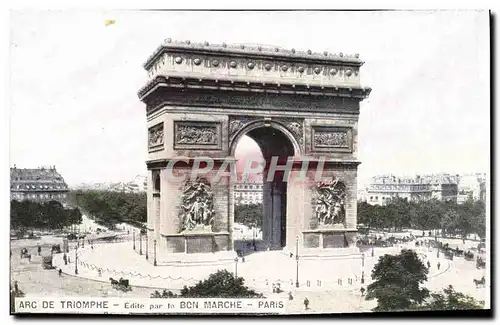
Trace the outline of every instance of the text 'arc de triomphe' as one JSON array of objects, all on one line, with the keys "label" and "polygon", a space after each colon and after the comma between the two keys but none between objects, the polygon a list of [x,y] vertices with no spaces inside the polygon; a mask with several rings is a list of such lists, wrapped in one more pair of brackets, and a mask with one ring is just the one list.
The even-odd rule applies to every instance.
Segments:
[{"label": "text 'arc de triomphe'", "polygon": [[[287,165],[287,157],[294,157],[287,180],[282,178],[284,171],[278,171],[270,181],[267,177],[267,167],[264,173],[263,238],[271,249],[296,250],[297,241],[302,254],[350,250],[355,246],[356,231],[357,145],[358,121],[360,102],[369,95],[371,89],[360,86],[360,69],[363,63],[357,55],[303,52],[259,46],[177,42],[167,39],[150,57],[144,65],[149,77],[147,84],[139,91],[139,97],[146,105],[148,136],[148,189],[147,230],[149,242],[156,240],[159,262],[178,254],[233,252],[233,181],[229,176],[213,181],[222,166],[225,172],[234,160],[235,148],[242,136],[247,135],[259,145],[268,168],[272,157],[278,157],[279,166]],[[193,179],[190,174],[198,156],[213,158],[213,169]],[[321,168],[323,181],[317,181],[315,170]],[[307,171],[303,169],[306,156],[308,160]]]}]

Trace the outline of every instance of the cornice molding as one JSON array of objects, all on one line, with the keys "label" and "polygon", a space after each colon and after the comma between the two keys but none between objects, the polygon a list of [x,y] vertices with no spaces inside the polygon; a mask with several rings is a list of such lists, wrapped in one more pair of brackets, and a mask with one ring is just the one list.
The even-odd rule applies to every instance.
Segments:
[{"label": "cornice molding", "polygon": [[210,79],[162,76],[157,76],[140,89],[138,93],[139,98],[143,101],[152,92],[159,88],[169,88],[181,90],[188,89],[199,89],[223,91],[229,92],[233,91],[244,92],[283,94],[290,94],[316,96],[343,97],[360,99],[360,101],[368,97],[371,92],[371,88],[351,86],[325,86],[296,83],[277,83],[250,81],[238,81],[223,79]]}]

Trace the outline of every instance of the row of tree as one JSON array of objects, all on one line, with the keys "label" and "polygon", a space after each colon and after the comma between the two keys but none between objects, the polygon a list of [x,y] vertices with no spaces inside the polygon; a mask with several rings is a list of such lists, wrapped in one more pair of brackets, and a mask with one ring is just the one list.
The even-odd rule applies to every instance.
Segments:
[{"label": "row of tree", "polygon": [[485,237],[486,229],[486,211],[484,201],[474,201],[470,200],[462,204],[434,200],[415,202],[411,202],[406,199],[398,198],[392,200],[386,205],[381,206],[377,205],[372,206],[365,202],[358,202],[358,224],[363,224],[369,228],[384,229],[393,229],[397,230],[406,228],[427,230],[436,229],[441,229],[443,234],[452,235],[460,235],[464,238],[471,234],[476,234],[483,238]]},{"label": "row of tree", "polygon": [[378,311],[445,310],[484,309],[484,302],[480,302],[469,296],[455,291],[452,286],[445,288],[442,293],[432,293],[426,288],[422,286],[428,279],[429,268],[419,259],[417,253],[412,250],[403,250],[399,255],[385,255],[380,257],[371,274],[373,281],[367,288],[367,294],[365,298],[369,300],[377,299],[377,305],[373,310]]},{"label": "row of tree", "polygon": [[243,224],[251,228],[254,227],[262,227],[263,213],[262,204],[249,204],[247,205],[235,205],[234,212],[234,221],[237,223]]},{"label": "row of tree", "polygon": [[96,222],[109,228],[113,229],[115,225],[124,222],[128,222],[136,224],[139,222],[147,222],[147,198],[146,193],[131,193],[96,190],[80,190],[71,193],[70,198],[84,211],[90,216],[94,218]]},{"label": "row of tree", "polygon": [[156,291],[151,294],[151,298],[175,298],[179,297],[184,298],[260,298],[264,296],[260,293],[258,293],[244,285],[244,278],[240,277],[235,277],[233,274],[226,270],[219,270],[209,276],[206,280],[202,281],[195,285],[190,287],[184,286],[179,295],[166,290],[162,292]]},{"label": "row of tree", "polygon": [[58,201],[41,202],[29,201],[23,201],[11,200],[11,228],[20,230],[35,229],[61,229],[68,226],[81,223],[82,219],[82,214],[78,208],[71,209],[67,209]]}]

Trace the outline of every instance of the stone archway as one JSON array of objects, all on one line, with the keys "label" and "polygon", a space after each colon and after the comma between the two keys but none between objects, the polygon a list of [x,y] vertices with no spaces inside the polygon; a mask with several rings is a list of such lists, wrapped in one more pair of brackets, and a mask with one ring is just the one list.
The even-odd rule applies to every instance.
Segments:
[{"label": "stone archway", "polygon": [[[280,249],[286,246],[287,214],[287,202],[288,182],[284,181],[285,176],[283,171],[276,171],[269,175],[269,171],[271,164],[273,164],[272,158],[277,157],[277,165],[281,166],[286,164],[289,157],[300,157],[300,148],[294,135],[285,128],[281,123],[261,120],[257,120],[244,125],[231,140],[230,148],[231,156],[234,156],[236,146],[243,135],[248,136],[257,143],[262,153],[265,165],[262,172],[263,182],[263,203],[262,207],[263,219],[263,223],[259,225],[262,230],[265,246],[271,249]],[[233,187],[231,187],[230,197],[234,199],[233,191]],[[229,204],[233,205],[233,201]]]},{"label": "stone archway", "polygon": [[[294,163],[289,167],[290,177],[301,176],[304,160],[308,162],[305,184],[269,182],[268,195],[277,199],[268,202],[266,213],[271,216],[268,237],[272,247],[294,250],[299,247],[303,254],[353,247],[356,230],[357,131],[360,103],[372,90],[361,86],[359,72],[363,63],[358,56],[292,51],[275,48],[199,44],[167,41],[154,52],[144,65],[150,79],[139,92],[139,97],[146,105],[148,133],[148,151],[147,168],[152,173],[159,172],[161,187],[159,225],[153,223],[154,215],[153,209],[148,209],[148,225],[152,226],[151,232],[158,240],[160,259],[168,259],[176,254],[229,252],[233,250],[232,231],[233,225],[232,182],[213,181],[215,173],[228,168],[228,159],[234,161],[234,150],[239,139],[244,135],[250,136],[259,144],[266,160],[273,156],[279,156],[280,165],[285,165],[285,158],[293,157]],[[209,157],[212,162],[202,181],[188,177],[199,164],[196,157]],[[316,214],[321,208],[337,215],[343,210],[343,223],[331,222],[330,215]],[[319,168],[331,182],[326,185],[315,180],[314,173]],[[320,203],[322,187],[327,188],[332,194],[323,198],[326,203]],[[196,223],[187,229],[181,225],[187,219]],[[148,200],[154,201],[152,185],[148,190]],[[187,157],[180,163],[171,163],[179,156]],[[335,184],[343,184],[341,197]],[[278,214],[271,210],[280,205]]]}]

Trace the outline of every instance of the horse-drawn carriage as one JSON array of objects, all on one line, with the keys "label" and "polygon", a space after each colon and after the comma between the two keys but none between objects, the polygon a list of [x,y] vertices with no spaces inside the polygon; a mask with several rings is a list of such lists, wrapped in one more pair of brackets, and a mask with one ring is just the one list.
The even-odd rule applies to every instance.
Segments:
[{"label": "horse-drawn carriage", "polygon": [[27,248],[22,248],[24,249],[21,249],[20,257],[23,258],[30,258],[31,255],[29,253]]},{"label": "horse-drawn carriage", "polygon": [[486,263],[482,258],[478,256],[476,262],[476,267],[477,269],[484,268],[486,267]]},{"label": "horse-drawn carriage", "polygon": [[474,258],[474,254],[470,251],[468,251],[464,253],[464,259],[468,261],[472,261]]},{"label": "horse-drawn carriage", "polygon": [[56,244],[58,245],[52,245],[51,252],[54,253],[61,253],[61,248],[60,244]]},{"label": "horse-drawn carriage", "polygon": [[476,288],[481,286],[485,286],[485,277],[483,276],[480,280],[474,279],[473,280],[474,285],[475,283]]},{"label": "horse-drawn carriage", "polygon": [[128,279],[125,279],[121,278],[118,280],[116,280],[110,277],[109,279],[113,288],[119,290],[126,292],[126,291],[130,291],[132,290]]},{"label": "horse-drawn carriage", "polygon": [[55,269],[55,268],[52,263],[52,256],[43,256],[42,259],[42,265],[43,269]]}]

